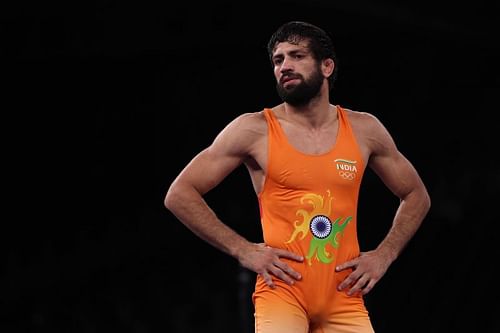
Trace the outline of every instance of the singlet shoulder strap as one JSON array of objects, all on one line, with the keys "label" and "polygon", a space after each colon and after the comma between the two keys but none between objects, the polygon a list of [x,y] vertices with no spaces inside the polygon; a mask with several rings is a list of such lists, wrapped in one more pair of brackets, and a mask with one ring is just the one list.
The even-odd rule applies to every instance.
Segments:
[{"label": "singlet shoulder strap", "polygon": [[282,137],[283,133],[280,125],[278,120],[271,109],[267,108],[264,109],[264,114],[268,125],[268,129],[269,135],[276,137]]},{"label": "singlet shoulder strap", "polygon": [[353,136],[353,133],[351,125],[348,117],[347,112],[344,108],[338,105],[335,107],[337,107],[339,118],[339,130],[341,135],[344,136],[348,135],[349,136]]}]

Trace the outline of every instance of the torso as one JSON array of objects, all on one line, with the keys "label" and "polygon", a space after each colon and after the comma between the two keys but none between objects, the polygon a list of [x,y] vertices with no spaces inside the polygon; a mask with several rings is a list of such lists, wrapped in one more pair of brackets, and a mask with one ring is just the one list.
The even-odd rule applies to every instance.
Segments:
[{"label": "torso", "polygon": [[[315,132],[308,130],[303,126],[294,123],[285,117],[282,107],[278,106],[273,109],[273,111],[285,133],[288,141],[296,150],[309,155],[320,155],[326,153],[332,149],[336,142],[338,131],[338,120],[336,117],[329,121],[329,125],[323,129]],[[250,174],[255,192],[260,193],[264,183],[267,166],[268,151],[267,142],[267,124],[262,110],[253,114],[248,119],[249,125],[252,129],[252,145],[249,150],[250,155],[245,164]],[[363,144],[364,140],[362,136],[363,117],[363,113],[350,110],[344,108],[348,116],[364,160],[367,161],[370,153],[368,145]],[[331,112],[337,112],[334,106]]]},{"label": "torso", "polygon": [[[362,309],[362,298],[353,299],[358,303],[345,302],[345,296],[334,288],[349,272],[336,272],[334,268],[337,264],[348,261],[358,256],[360,251],[357,235],[357,205],[360,186],[366,165],[351,125],[351,118],[343,108],[330,106],[328,113],[313,116],[306,122],[302,114],[287,114],[275,109],[266,109],[264,113],[266,134],[254,150],[265,150],[265,155],[255,155],[265,167],[254,171],[252,178],[258,185],[257,190],[264,243],[273,248],[278,248],[304,256],[304,262],[286,261],[288,265],[303,276],[303,280],[291,287],[277,280],[278,291],[300,298],[300,304],[317,321],[322,321],[332,313],[342,313],[347,303],[352,308]],[[266,295],[269,289],[262,280],[258,275],[255,295]]]}]

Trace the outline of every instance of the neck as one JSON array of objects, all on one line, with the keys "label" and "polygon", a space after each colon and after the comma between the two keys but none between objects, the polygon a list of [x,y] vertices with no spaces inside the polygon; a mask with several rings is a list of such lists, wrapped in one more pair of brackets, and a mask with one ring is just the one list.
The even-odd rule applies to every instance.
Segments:
[{"label": "neck", "polygon": [[[330,120],[332,116],[332,110],[335,108],[329,101],[329,96],[328,92],[321,91],[318,95],[305,105],[301,106],[293,106],[287,103],[283,103],[283,110],[285,117],[294,122],[299,123],[310,128],[319,128]],[[336,118],[336,113],[333,114]]]}]

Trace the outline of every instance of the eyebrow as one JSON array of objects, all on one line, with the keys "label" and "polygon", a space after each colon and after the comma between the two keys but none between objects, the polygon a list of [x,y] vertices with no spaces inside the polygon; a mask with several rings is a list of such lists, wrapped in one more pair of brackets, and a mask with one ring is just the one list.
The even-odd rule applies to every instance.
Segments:
[{"label": "eyebrow", "polygon": [[[299,53],[303,53],[307,54],[310,53],[309,47],[308,49],[307,47],[305,48],[294,49],[286,52],[285,53],[293,56]],[[279,53],[272,56],[273,61],[274,59],[283,58],[283,53]]]}]

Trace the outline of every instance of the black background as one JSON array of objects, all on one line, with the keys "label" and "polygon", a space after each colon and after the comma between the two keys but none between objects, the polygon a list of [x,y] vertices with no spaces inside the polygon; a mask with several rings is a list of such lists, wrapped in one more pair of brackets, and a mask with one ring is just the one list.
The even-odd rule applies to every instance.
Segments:
[{"label": "black background", "polygon": [[[163,207],[163,197],[176,175],[197,152],[207,146],[227,123],[241,113],[258,111],[279,103],[265,46],[273,30],[288,20],[307,20],[332,33],[338,56],[339,77],[332,95],[332,103],[375,114],[389,129],[402,152],[415,164],[430,192],[433,206],[421,229],[366,300],[376,332],[498,332],[498,291],[496,275],[498,260],[498,204],[499,195],[497,99],[499,95],[499,39],[495,32],[500,16],[495,2],[450,3],[379,1],[276,1],[267,3],[226,1],[168,3],[164,2],[103,1],[95,2],[49,3],[42,2],[2,5],[1,16],[3,98],[4,206],[2,269],[0,291],[2,332],[253,332],[253,311],[250,299],[255,277],[234,260],[195,237]],[[252,241],[261,241],[257,203],[247,171],[240,167],[205,198],[224,221]],[[360,195],[359,230],[362,251],[375,247],[387,230],[398,202],[369,170]]]}]

